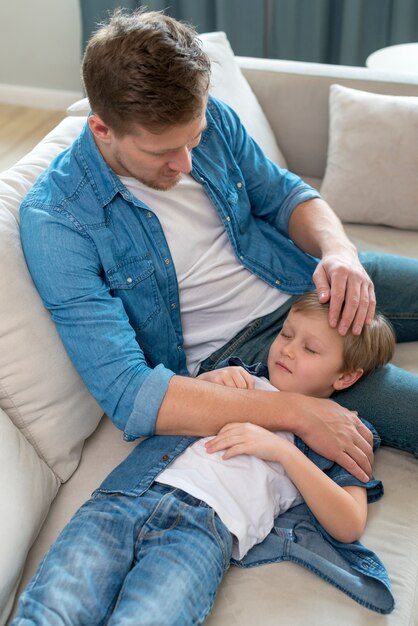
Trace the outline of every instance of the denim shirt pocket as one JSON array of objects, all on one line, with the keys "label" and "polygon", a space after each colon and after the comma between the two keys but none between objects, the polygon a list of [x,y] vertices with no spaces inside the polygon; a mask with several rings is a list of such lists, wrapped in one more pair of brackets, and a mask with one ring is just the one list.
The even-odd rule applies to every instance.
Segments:
[{"label": "denim shirt pocket", "polygon": [[136,329],[141,329],[149,323],[160,311],[159,297],[155,274],[155,270],[154,265],[149,254],[145,254],[140,256],[129,257],[121,260],[117,265],[107,270],[106,274],[108,282],[112,295],[121,299],[130,320],[135,320]]}]

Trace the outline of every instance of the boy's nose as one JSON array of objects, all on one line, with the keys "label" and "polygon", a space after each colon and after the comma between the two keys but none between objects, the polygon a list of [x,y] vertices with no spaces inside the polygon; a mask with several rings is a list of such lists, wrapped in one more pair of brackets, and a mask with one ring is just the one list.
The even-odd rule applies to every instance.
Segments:
[{"label": "boy's nose", "polygon": [[287,344],[283,349],[283,355],[289,358],[292,359],[294,358],[294,351],[291,344]]}]

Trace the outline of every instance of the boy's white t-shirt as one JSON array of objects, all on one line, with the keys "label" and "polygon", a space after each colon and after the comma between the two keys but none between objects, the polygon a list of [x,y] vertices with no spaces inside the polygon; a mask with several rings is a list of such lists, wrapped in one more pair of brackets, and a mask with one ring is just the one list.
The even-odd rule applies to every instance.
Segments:
[{"label": "boy's white t-shirt", "polygon": [[224,226],[214,206],[201,185],[189,175],[182,175],[180,182],[170,190],[155,190],[130,177],[119,177],[123,183],[133,195],[149,206],[160,222],[175,266],[179,291],[183,337],[188,370],[192,376],[197,374],[201,362],[225,344],[250,322],[278,309],[290,296],[269,285],[247,269],[238,261]]},{"label": "boy's white t-shirt", "polygon": [[[205,502],[214,509],[235,538],[233,548],[232,556],[237,559],[243,558],[250,548],[264,539],[270,532],[273,527],[275,518],[293,506],[303,502],[302,496],[287,475],[280,463],[265,461],[249,455],[240,455],[227,460],[222,459],[223,451],[210,454],[206,452],[205,443],[212,438],[208,437],[197,441],[190,446],[178,457],[158,476],[157,481],[180,489]],[[256,388],[272,391],[279,391],[264,378],[255,378]],[[276,435],[293,442],[293,433],[277,431]]]}]

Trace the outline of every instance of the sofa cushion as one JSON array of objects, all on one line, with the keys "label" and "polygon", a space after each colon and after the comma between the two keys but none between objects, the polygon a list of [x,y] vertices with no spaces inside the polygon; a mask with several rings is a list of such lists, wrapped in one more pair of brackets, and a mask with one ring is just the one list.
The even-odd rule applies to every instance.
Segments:
[{"label": "sofa cushion", "polygon": [[38,456],[33,448],[14,425],[6,414],[0,408],[0,473],[2,484],[0,504],[0,565],[0,623],[3,624],[10,610],[29,548],[36,537],[59,487],[59,481],[52,471]]},{"label": "sofa cushion", "polygon": [[33,446],[41,458],[51,467],[61,480],[66,480],[77,467],[85,438],[97,427],[102,411],[91,396],[69,360],[49,314],[44,307],[30,276],[21,249],[18,218],[20,203],[38,175],[49,163],[51,159],[75,138],[83,123],[83,119],[67,118],[40,144],[14,167],[0,175],[0,290],[2,294],[0,301],[0,352],[2,356],[0,367],[0,406]]},{"label": "sofa cushion", "polygon": [[[248,132],[263,149],[267,156],[282,167],[287,167],[285,158],[279,148],[270,125],[252,89],[240,69],[225,33],[220,31],[198,35],[202,41],[204,50],[210,58],[212,66],[211,94],[222,100],[234,109],[240,117]],[[84,98],[70,106],[66,111],[71,115],[87,115],[90,109],[88,99]]]},{"label": "sofa cushion", "polygon": [[332,84],[330,92],[330,120],[327,164],[321,192],[343,221],[356,223],[381,224],[404,229],[418,229],[418,213],[417,209],[418,187],[417,177],[418,165],[418,98],[409,96],[393,96],[370,93]]}]

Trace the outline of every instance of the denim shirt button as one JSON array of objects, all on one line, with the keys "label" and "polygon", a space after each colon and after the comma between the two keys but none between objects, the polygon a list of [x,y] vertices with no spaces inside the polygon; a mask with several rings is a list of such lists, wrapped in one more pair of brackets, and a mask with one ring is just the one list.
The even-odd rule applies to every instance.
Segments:
[{"label": "denim shirt button", "polygon": [[228,215],[226,218],[226,221],[230,222],[231,220],[231,219]]},{"label": "denim shirt button", "polygon": [[243,261],[245,257],[243,255],[239,255],[241,256],[239,257],[241,261]]},{"label": "denim shirt button", "polygon": [[177,308],[177,307],[176,303],[171,303],[171,309],[174,310]]},{"label": "denim shirt button", "polygon": [[164,261],[164,262],[167,267],[170,263],[170,261],[167,257]]},{"label": "denim shirt button", "polygon": [[147,214],[147,218],[150,218],[148,219],[152,218],[152,214],[153,216],[152,212],[148,211]]},{"label": "denim shirt button", "polygon": [[241,189],[242,187],[242,182],[238,182],[236,185],[238,189]]},{"label": "denim shirt button", "polygon": [[278,279],[276,279],[275,283],[276,285],[280,285],[281,283],[282,282]]},{"label": "denim shirt button", "polygon": [[168,461],[169,459],[169,455],[165,454],[162,456],[162,460],[164,461]]},{"label": "denim shirt button", "polygon": [[126,280],[127,283],[130,284],[134,281],[133,280],[132,277],[128,277]]}]

